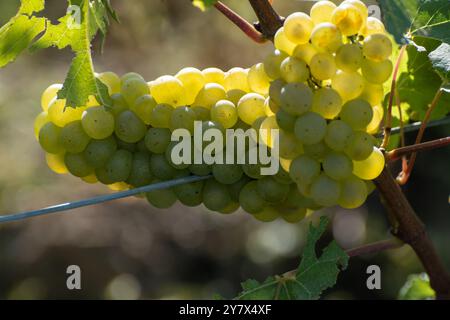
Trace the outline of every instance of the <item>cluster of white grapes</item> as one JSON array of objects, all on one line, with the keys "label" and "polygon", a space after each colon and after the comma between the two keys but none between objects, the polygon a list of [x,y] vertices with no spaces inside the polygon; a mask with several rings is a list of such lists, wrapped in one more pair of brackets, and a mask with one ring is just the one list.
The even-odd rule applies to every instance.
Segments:
[{"label": "cluster of white grapes", "polygon": [[[226,72],[216,68],[205,69],[185,68],[173,76],[166,75],[148,83],[137,73],[129,73],[121,77],[112,72],[99,73],[98,78],[107,85],[113,102],[111,107],[103,107],[92,96],[84,108],[66,108],[66,102],[56,97],[62,85],[56,83],[45,90],[41,100],[42,110],[35,120],[35,134],[46,155],[47,164],[55,172],[61,174],[69,173],[89,183],[102,183],[114,190],[123,190],[192,175],[215,177],[208,180],[150,192],[143,196],[156,208],[169,208],[177,202],[194,207],[202,204],[212,211],[228,214],[241,208],[259,220],[267,222],[281,217],[291,223],[299,222],[309,212],[338,204],[345,208],[355,208],[363,204],[373,187],[370,181],[378,176],[384,166],[384,155],[376,148],[372,134],[378,130],[382,117],[383,83],[390,77],[392,65],[389,59],[393,48],[381,22],[368,16],[366,5],[357,0],[349,0],[337,7],[329,1],[321,1],[313,6],[310,17],[303,13],[292,13],[275,36],[276,51],[250,69],[234,68]],[[273,147],[274,141],[269,129],[279,129],[279,149],[281,168],[274,176],[261,176],[262,164],[176,164],[172,161],[171,152],[176,143],[171,141],[172,131],[182,128],[194,134],[194,121],[202,121],[202,129],[261,129],[258,143]]]}]

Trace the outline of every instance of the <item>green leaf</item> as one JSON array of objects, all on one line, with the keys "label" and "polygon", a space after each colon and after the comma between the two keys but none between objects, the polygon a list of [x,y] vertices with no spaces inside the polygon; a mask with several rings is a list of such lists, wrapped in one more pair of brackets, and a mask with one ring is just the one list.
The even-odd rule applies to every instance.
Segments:
[{"label": "green leaf", "polygon": [[403,42],[403,37],[408,31],[410,29],[413,18],[417,12],[419,4],[419,0],[412,0],[408,1],[398,0],[378,0],[384,17],[384,22],[388,31],[393,35],[398,43]]},{"label": "green leaf", "polygon": [[410,275],[407,281],[404,286],[400,290],[398,299],[401,300],[425,300],[425,299],[429,300],[435,298],[435,291],[431,288],[429,278],[427,274],[423,273],[422,274]]},{"label": "green leaf", "polygon": [[215,4],[218,0],[192,0],[192,4],[196,7],[203,11],[204,11]]},{"label": "green leaf", "polygon": [[29,15],[29,16],[36,12],[39,12],[43,10],[45,6],[45,0],[22,0],[21,3],[20,10],[19,8],[19,13]]},{"label": "green leaf", "polygon": [[268,278],[262,283],[252,279],[245,281],[242,285],[243,290],[236,299],[243,300],[309,300],[318,299],[324,290],[335,285],[339,272],[347,267],[349,256],[333,240],[323,251],[319,259],[316,254],[316,244],[326,229],[329,222],[327,217],[321,217],[318,227],[310,226],[307,241],[299,268],[296,272]]},{"label": "green leaf", "polygon": [[434,68],[440,75],[445,82],[450,82],[450,45],[446,43],[442,43],[439,47],[429,54],[429,57]]}]

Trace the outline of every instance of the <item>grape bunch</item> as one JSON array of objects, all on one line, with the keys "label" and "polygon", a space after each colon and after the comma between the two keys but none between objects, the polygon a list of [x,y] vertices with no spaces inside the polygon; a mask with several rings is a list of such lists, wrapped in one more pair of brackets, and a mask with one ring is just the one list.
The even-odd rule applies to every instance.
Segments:
[{"label": "grape bunch", "polygon": [[[68,173],[88,183],[101,183],[119,191],[188,176],[213,176],[207,180],[142,194],[152,206],[163,209],[171,207],[178,201],[187,206],[195,207],[202,204],[211,211],[229,215],[241,208],[260,221],[268,222],[280,218],[292,223],[298,222],[312,211],[336,205],[346,208],[356,208],[363,204],[373,188],[371,181],[379,175],[384,166],[384,156],[375,146],[374,133],[378,131],[383,115],[381,103],[384,93],[382,84],[389,78],[392,71],[391,55],[392,46],[381,21],[369,17],[365,5],[357,0],[346,0],[338,7],[328,1],[320,1],[313,6],[310,16],[300,12],[290,15],[275,36],[275,51],[264,60],[248,69],[234,68],[226,72],[216,68],[208,68],[202,71],[195,68],[184,68],[175,75],[164,75],[149,83],[138,73],[129,73],[120,77],[112,72],[97,74],[98,79],[107,85],[113,103],[109,108],[101,105],[91,96],[85,107],[71,108],[56,95],[63,85],[55,84],[45,90],[41,99],[42,111],[35,120],[35,135],[46,154],[48,167],[59,175]],[[224,135],[227,129],[257,130],[255,144],[246,143],[244,152],[235,156],[247,159],[252,152],[267,146],[269,150],[278,147],[280,166],[276,174],[269,176],[262,175],[262,169],[268,165],[260,160],[255,164],[235,162],[231,164],[175,163],[171,155],[178,142],[172,142],[172,135],[176,129],[185,129],[192,136],[199,121],[203,130],[216,129]],[[272,135],[273,129],[279,130],[279,144]],[[226,145],[220,155],[228,153]]]}]

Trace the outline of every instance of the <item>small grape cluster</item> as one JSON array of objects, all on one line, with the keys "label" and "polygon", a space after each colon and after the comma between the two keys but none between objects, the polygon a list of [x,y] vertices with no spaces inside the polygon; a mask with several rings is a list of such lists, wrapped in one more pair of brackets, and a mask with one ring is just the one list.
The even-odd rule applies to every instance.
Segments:
[{"label": "small grape cluster", "polygon": [[[320,1],[313,6],[310,17],[303,13],[292,13],[275,36],[275,51],[262,62],[248,69],[234,68],[226,72],[216,68],[205,69],[185,68],[173,76],[166,75],[149,82],[137,73],[129,73],[121,77],[112,72],[98,73],[97,78],[107,85],[112,102],[112,107],[103,107],[91,96],[85,107],[70,108],[56,95],[63,85],[55,84],[45,90],[41,100],[42,110],[35,120],[35,134],[46,155],[47,164],[55,172],[61,174],[69,173],[89,183],[102,183],[114,190],[122,190],[193,175],[215,177],[205,181],[195,182],[145,194],[148,201],[157,208],[169,208],[178,201],[185,205],[194,207],[203,204],[211,211],[229,214],[241,208],[259,220],[267,222],[280,217],[291,223],[300,221],[308,212],[335,205],[353,209],[362,205],[373,188],[371,181],[379,175],[384,165],[384,156],[376,147],[372,134],[378,130],[383,114],[381,103],[384,93],[382,84],[391,76],[392,64],[389,59],[393,48],[381,22],[368,16],[366,5],[357,0],[346,0],[338,7],[328,1]],[[279,153],[281,165],[278,173],[272,176],[263,176],[260,171],[264,164],[174,164],[171,155],[176,143],[171,141],[173,130],[185,129],[193,135],[195,121],[201,121],[203,129],[254,129],[260,132],[257,144],[273,148],[275,142],[271,129],[279,129]]]}]

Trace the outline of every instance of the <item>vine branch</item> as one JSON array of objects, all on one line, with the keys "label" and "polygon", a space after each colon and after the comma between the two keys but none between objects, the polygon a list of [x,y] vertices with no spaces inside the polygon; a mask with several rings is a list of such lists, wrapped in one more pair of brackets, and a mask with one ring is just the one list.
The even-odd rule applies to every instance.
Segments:
[{"label": "vine branch", "polygon": [[417,144],[396,149],[391,151],[386,154],[386,158],[390,161],[395,161],[407,155],[414,153],[431,150],[444,147],[450,145],[450,136],[443,138],[423,143]]},{"label": "vine branch", "polygon": [[266,39],[274,40],[273,39],[276,33],[283,25],[283,20],[274,9],[271,3],[271,1],[267,0],[249,0],[249,1],[259,20],[259,24],[258,25],[262,33]]}]

